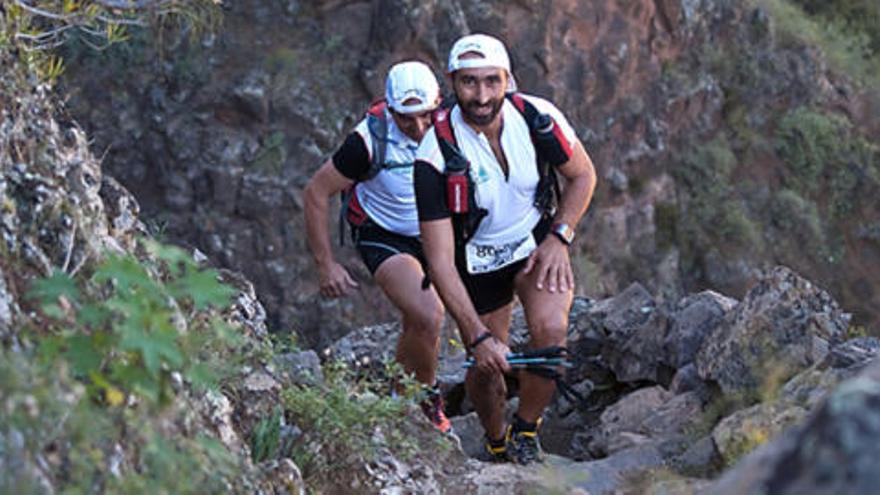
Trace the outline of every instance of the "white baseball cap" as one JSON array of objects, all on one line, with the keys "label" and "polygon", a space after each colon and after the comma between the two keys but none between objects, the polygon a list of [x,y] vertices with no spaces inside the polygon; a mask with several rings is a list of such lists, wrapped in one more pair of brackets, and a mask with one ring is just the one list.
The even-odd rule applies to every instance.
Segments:
[{"label": "white baseball cap", "polygon": [[[387,74],[385,96],[387,104],[396,112],[405,114],[421,112],[434,109],[438,105],[439,85],[432,71],[426,64],[416,61],[407,61],[393,65]],[[403,103],[413,99],[419,103],[407,104]]]},{"label": "white baseball cap", "polygon": [[[450,52],[448,62],[448,72],[451,73],[461,69],[491,67],[503,68],[508,74],[508,91],[515,91],[516,85],[511,69],[509,57],[503,42],[496,38],[485,34],[471,34],[463,37],[456,41]],[[481,57],[475,57],[461,58],[463,54],[474,53]]]}]

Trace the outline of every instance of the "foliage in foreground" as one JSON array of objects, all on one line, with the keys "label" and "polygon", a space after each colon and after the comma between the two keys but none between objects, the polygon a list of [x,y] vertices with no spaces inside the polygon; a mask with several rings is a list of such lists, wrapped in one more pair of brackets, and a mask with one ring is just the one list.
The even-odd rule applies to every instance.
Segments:
[{"label": "foliage in foreground", "polygon": [[[332,479],[335,474],[356,470],[375,460],[378,453],[387,449],[400,458],[411,458],[419,452],[418,435],[410,418],[414,411],[414,403],[424,398],[424,392],[412,376],[405,375],[397,363],[388,363],[384,375],[400,385],[402,395],[389,394],[389,381],[357,376],[346,363],[339,361],[324,365],[325,382],[317,386],[296,386],[282,392],[283,405],[294,422],[306,432],[306,437],[293,451],[294,460],[302,469],[306,480]],[[435,443],[425,450],[435,455],[449,452],[449,445],[431,428],[429,436]]]},{"label": "foliage in foreground", "polygon": [[120,0],[9,0],[0,4],[0,49],[17,48],[22,59],[32,72],[44,80],[53,81],[64,71],[64,61],[53,52],[68,43],[75,41],[96,50],[103,50],[114,44],[128,40],[132,29],[155,28],[170,25],[179,31],[193,34],[216,29],[219,25],[221,17],[219,7],[222,0],[140,0],[136,2]]},{"label": "foliage in foreground", "polygon": [[239,339],[208,309],[228,306],[232,290],[219,282],[216,271],[199,269],[188,255],[180,249],[147,242],[148,248],[157,261],[155,265],[143,264],[132,256],[110,256],[89,275],[74,279],[61,272],[33,284],[31,295],[39,306],[39,325],[19,333],[26,348],[15,351],[0,349],[0,388],[4,413],[0,422],[0,456],[11,465],[0,479],[0,492],[27,494],[46,484],[65,493],[123,492],[156,493],[226,492],[243,466],[217,440],[196,432],[187,432],[193,413],[179,397],[181,386],[214,387],[231,372],[230,358],[244,355]]}]

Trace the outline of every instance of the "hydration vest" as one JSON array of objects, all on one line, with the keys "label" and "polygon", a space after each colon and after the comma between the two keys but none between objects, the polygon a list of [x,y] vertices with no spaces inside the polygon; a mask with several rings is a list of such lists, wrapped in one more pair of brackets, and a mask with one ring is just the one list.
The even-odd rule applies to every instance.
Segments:
[{"label": "hydration vest", "polygon": [[359,227],[368,221],[368,216],[359,202],[355,190],[357,183],[372,179],[387,166],[385,158],[388,139],[388,124],[385,110],[387,106],[387,102],[383,99],[375,102],[370,106],[366,113],[367,126],[371,137],[371,158],[368,170],[356,179],[355,183],[343,190],[340,194],[341,205],[339,219],[339,237],[340,245],[344,245],[345,220],[354,227]]},{"label": "hydration vest", "polygon": [[[451,213],[456,246],[460,248],[472,238],[484,217],[488,214],[487,210],[477,205],[475,195],[475,185],[470,173],[470,163],[458,148],[450,119],[452,109],[448,107],[439,109],[435,118],[434,127],[439,147],[445,162],[446,204]],[[571,158],[572,150],[560,127],[550,115],[542,113],[519,93],[508,93],[506,96],[525,119],[535,151],[539,180],[535,193],[533,205],[546,217],[552,217],[556,212],[560,195],[558,179],[555,168],[567,162]]]}]

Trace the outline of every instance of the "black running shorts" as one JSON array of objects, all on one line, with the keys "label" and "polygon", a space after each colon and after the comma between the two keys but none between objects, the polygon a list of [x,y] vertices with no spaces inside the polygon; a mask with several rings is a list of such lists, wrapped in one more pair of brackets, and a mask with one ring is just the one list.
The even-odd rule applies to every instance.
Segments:
[{"label": "black running shorts", "polygon": [[372,276],[382,263],[389,258],[397,254],[408,254],[413,256],[425,267],[425,260],[420,240],[416,237],[408,237],[384,229],[372,222],[353,229],[355,247]]},{"label": "black running shorts", "polygon": [[[514,281],[517,274],[526,266],[527,258],[492,272],[474,275],[468,274],[463,262],[458,262],[458,271],[470,298],[478,314],[483,315],[498,309],[512,302],[515,290]],[[541,220],[532,232],[535,238],[536,243],[540,244],[549,232],[551,218]],[[458,261],[463,261],[463,255],[457,257]]]}]

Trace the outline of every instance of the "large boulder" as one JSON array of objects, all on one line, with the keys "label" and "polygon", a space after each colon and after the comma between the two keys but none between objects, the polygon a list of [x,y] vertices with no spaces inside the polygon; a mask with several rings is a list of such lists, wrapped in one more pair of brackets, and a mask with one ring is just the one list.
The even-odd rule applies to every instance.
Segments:
[{"label": "large boulder", "polygon": [[801,421],[807,414],[806,410],[797,406],[792,406],[782,403],[761,403],[736,412],[725,418],[716,425],[712,433],[713,440],[720,454],[727,464],[732,464],[743,455],[762,445],[786,429]]},{"label": "large boulder", "polygon": [[664,347],[671,366],[677,369],[681,368],[691,363],[704,340],[723,320],[724,316],[736,305],[737,301],[713,291],[705,291],[686,297],[677,304],[674,311],[670,316],[670,325],[664,341]]},{"label": "large boulder", "polygon": [[880,362],[875,361],[857,376],[846,381],[834,390],[805,424],[792,430],[749,455],[721,478],[712,488],[710,493],[721,495],[747,493],[800,494],[875,493],[880,483],[880,472],[877,468],[877,460],[880,456]]},{"label": "large boulder", "polygon": [[595,437],[590,446],[592,453],[597,456],[609,455],[642,444],[660,444],[673,440],[684,432],[686,428],[699,420],[702,409],[702,401],[694,391],[676,395],[658,386],[640,389],[626,396],[608,408],[601,414],[599,426],[595,430]]},{"label": "large boulder", "polygon": [[828,293],[784,267],[777,267],[765,274],[755,287],[751,289],[740,304],[726,316],[723,322],[704,342],[696,357],[697,368],[702,378],[716,382],[724,393],[735,393],[760,387],[765,377],[788,377],[826,358],[832,345],[841,341],[849,323],[849,315],[843,312]]},{"label": "large boulder", "polygon": [[640,284],[634,283],[615,297],[597,302],[592,311],[603,316],[602,323],[604,338],[602,345],[602,358],[620,382],[631,382],[643,380],[668,384],[671,379],[673,370],[664,365],[663,349],[667,326],[667,318],[665,312],[657,303],[651,294]]}]

